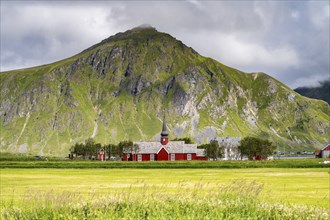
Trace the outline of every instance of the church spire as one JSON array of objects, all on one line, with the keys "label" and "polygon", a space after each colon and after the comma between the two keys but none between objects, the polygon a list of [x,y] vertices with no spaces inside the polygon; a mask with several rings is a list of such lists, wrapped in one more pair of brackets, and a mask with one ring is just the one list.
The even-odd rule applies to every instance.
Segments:
[{"label": "church spire", "polygon": [[164,114],[163,125],[162,129],[161,136],[168,136],[167,127],[166,128],[166,123],[165,112]]},{"label": "church spire", "polygon": [[163,124],[161,135],[161,143],[162,145],[166,145],[168,142],[168,135],[166,123],[165,113],[165,109],[164,111],[164,115]]}]

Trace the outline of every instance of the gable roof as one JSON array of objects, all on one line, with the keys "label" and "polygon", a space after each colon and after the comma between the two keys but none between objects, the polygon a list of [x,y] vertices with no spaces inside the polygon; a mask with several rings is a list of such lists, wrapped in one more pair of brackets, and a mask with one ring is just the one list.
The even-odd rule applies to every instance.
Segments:
[{"label": "gable roof", "polygon": [[184,152],[187,153],[197,153],[197,145],[195,144],[184,144],[183,147]]},{"label": "gable roof", "polygon": [[164,150],[164,152],[165,150],[168,155],[169,153],[167,149],[166,149],[162,146],[157,153],[158,155],[163,148]]},{"label": "gable roof", "polygon": [[[139,154],[158,154],[161,149],[163,148],[169,153],[197,153],[197,144],[185,144],[184,141],[170,141],[168,144],[163,146],[160,142],[135,142],[132,144],[136,144],[140,147],[136,153]],[[129,149],[128,149],[123,152],[125,153],[131,153],[133,152]],[[133,153],[135,153],[134,150]]]},{"label": "gable roof", "polygon": [[326,147],[327,149],[330,145],[330,142],[324,146],[321,150],[322,152],[322,150],[326,150]]},{"label": "gable roof", "polygon": [[[157,154],[160,150],[162,147],[161,143],[159,142],[135,142],[132,144],[137,144],[139,147],[138,151],[136,152],[138,154]],[[131,149],[127,149],[124,153],[132,153]],[[133,150],[133,153],[135,153],[135,152]]]}]

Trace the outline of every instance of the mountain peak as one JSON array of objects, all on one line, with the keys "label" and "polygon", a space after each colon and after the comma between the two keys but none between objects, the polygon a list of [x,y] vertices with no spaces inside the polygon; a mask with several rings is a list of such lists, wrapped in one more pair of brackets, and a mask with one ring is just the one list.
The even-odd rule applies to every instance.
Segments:
[{"label": "mountain peak", "polygon": [[157,31],[157,29],[149,24],[143,24],[141,25],[140,25],[124,32],[117,33],[117,34],[113,36],[125,36],[129,37],[133,35],[134,34],[144,34],[148,35],[158,33],[158,34],[161,33]]},{"label": "mountain peak", "polygon": [[131,29],[131,31],[136,31],[147,30],[151,30],[149,29],[157,31],[155,27],[154,27],[149,24],[142,24],[138,26]]},{"label": "mountain peak", "polygon": [[138,26],[124,32],[120,32],[107,38],[103,40],[99,43],[83,51],[84,52],[93,49],[98,46],[112,42],[130,39],[143,39],[148,38],[153,36],[165,34],[165,33],[158,32],[156,28],[151,26],[150,24],[143,24]]}]

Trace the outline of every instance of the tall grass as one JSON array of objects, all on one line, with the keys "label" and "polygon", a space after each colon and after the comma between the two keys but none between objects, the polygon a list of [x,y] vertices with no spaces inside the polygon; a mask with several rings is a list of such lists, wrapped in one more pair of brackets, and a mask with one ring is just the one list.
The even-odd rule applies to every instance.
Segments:
[{"label": "tall grass", "polygon": [[140,183],[141,187],[132,186],[121,192],[114,192],[106,195],[93,192],[92,191],[86,195],[70,192],[59,192],[51,191],[44,193],[39,193],[27,192],[21,196],[21,200],[17,201],[10,201],[2,205],[2,219],[291,219],[329,219],[329,210],[315,207],[287,205],[267,202],[261,195],[264,186],[255,182],[247,182],[244,180],[237,180],[227,185],[221,185],[211,188],[204,183],[197,183],[193,187],[184,185],[186,183],[179,183],[172,187],[181,188],[180,192],[173,193],[164,191],[158,186],[148,185],[142,182]]}]

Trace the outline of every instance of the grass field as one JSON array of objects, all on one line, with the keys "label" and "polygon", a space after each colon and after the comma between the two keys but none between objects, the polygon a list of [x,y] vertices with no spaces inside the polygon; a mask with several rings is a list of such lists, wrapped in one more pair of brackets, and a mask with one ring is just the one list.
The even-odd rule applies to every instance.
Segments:
[{"label": "grass field", "polygon": [[329,168],[301,168],[297,169],[269,168],[255,168],[253,169],[1,169],[1,206],[3,219],[29,219],[33,218],[50,219],[69,219],[73,217],[91,219],[127,218],[138,219],[181,219],[185,218],[196,219],[230,219],[245,218],[258,219],[262,218],[271,219],[327,219],[329,215],[330,204],[329,191]]},{"label": "grass field", "polygon": [[72,168],[79,169],[102,168],[108,169],[119,168],[159,169],[180,168],[202,169],[200,168],[208,169],[220,169],[255,168],[330,168],[330,164],[324,164],[323,162],[329,159],[318,159],[314,158],[304,159],[282,159],[258,161],[243,161],[239,160],[225,161],[156,161],[135,162],[113,161],[103,161],[105,162],[86,160],[65,160],[57,158],[47,158],[37,159],[33,157],[8,155],[0,154],[0,168],[26,168],[30,169],[41,168],[58,168],[65,169]]}]

